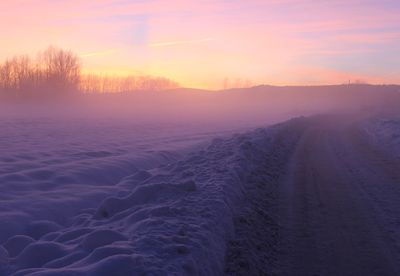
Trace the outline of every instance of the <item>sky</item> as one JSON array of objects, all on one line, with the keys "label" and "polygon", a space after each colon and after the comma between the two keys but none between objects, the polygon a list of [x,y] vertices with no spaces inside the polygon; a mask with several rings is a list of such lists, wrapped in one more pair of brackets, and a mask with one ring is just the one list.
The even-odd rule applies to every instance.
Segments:
[{"label": "sky", "polygon": [[0,1],[0,61],[14,55],[33,54],[51,45],[72,50],[81,57],[85,72],[117,75],[146,74],[167,77],[179,82],[182,86],[207,89],[260,84],[283,85],[312,85],[344,83],[358,81],[373,83],[400,83],[400,0],[197,0],[14,0]]}]

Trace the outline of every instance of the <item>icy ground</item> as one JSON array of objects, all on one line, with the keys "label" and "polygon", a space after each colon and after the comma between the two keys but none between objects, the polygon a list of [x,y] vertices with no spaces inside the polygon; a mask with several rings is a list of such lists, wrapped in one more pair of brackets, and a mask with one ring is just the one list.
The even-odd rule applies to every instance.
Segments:
[{"label": "icy ground", "polygon": [[379,145],[382,150],[386,150],[390,154],[391,154],[400,158],[400,117],[394,117],[392,116],[388,118],[383,118],[379,117],[369,121],[365,122],[364,127],[368,133],[371,140],[372,139],[374,144]]},{"label": "icy ground", "polygon": [[[1,189],[0,200],[0,244],[4,244],[9,252],[3,256],[4,247],[0,247],[1,254],[0,275],[7,275],[12,272],[5,266],[4,259],[6,255],[13,258],[33,239],[38,239],[47,233],[70,226],[80,215],[94,211],[103,199],[113,196],[123,196],[129,194],[133,187],[122,184],[116,186],[123,178],[136,174],[138,178],[145,177],[148,170],[176,161],[191,151],[201,147],[213,138],[232,134],[231,130],[223,130],[208,126],[181,124],[136,124],[121,120],[109,119],[51,119],[46,117],[29,119],[24,118],[0,119],[0,185]],[[40,267],[43,263],[34,261],[26,267]],[[29,258],[34,258],[34,254],[28,253]],[[18,247],[10,250],[10,244]],[[46,250],[34,251],[46,254]]]},{"label": "icy ground", "polygon": [[[95,127],[81,122],[77,125],[50,126],[53,122],[44,122],[40,128],[32,121],[2,122],[1,142],[0,247],[0,275],[270,275],[398,275],[400,260],[400,203],[400,168],[399,159],[388,153],[396,149],[396,135],[382,135],[388,132],[384,119],[363,120],[341,116],[317,116],[295,119],[270,127],[234,134],[230,132],[183,132],[178,126],[174,137],[172,127],[139,128],[114,125],[105,128],[106,121]],[[399,134],[397,119],[391,119],[390,130]],[[42,133],[30,132],[29,128],[42,129]],[[15,125],[26,125],[17,130]]]},{"label": "icy ground", "polygon": [[[37,119],[33,120],[4,120],[0,122],[0,180],[2,191],[0,199],[7,203],[0,206],[1,220],[5,223],[0,232],[0,242],[4,241],[10,234],[21,232],[30,221],[49,220],[64,225],[69,218],[80,210],[91,207],[106,196],[125,192],[114,185],[122,178],[141,170],[147,170],[178,159],[190,147],[208,140],[218,134],[214,131],[203,131],[186,126],[184,131],[177,125],[137,125],[114,121]],[[218,135],[224,135],[223,130]]]}]

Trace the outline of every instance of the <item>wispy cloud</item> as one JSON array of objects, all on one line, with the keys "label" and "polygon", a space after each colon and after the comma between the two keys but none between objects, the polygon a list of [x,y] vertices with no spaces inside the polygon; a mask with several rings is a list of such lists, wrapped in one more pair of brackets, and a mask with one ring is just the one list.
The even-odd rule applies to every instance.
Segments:
[{"label": "wispy cloud", "polygon": [[[319,80],[325,83],[357,78],[362,78],[372,82],[374,77],[386,76],[391,79],[392,74],[400,75],[400,16],[400,0],[394,0],[336,0],[326,1],[304,0],[249,0],[245,1],[209,0],[86,0],[24,0],[0,1],[0,27],[0,37],[6,37],[0,48],[0,61],[16,54],[26,53],[31,54],[52,44],[69,48],[79,53],[88,71],[99,72],[123,72],[140,69],[145,74],[166,75],[188,86],[219,87],[224,76],[243,77],[250,76],[255,82],[286,83],[306,83]],[[293,73],[292,67],[304,65]],[[313,66],[310,70],[302,69],[307,66]],[[207,46],[203,52],[197,49]],[[298,13],[301,9],[308,13]],[[345,73],[341,75],[334,70]]]},{"label": "wispy cloud", "polygon": [[117,49],[109,49],[111,50],[102,51],[92,52],[81,54],[80,57],[84,58],[95,57],[102,56],[111,55],[117,52]]},{"label": "wispy cloud", "polygon": [[152,43],[148,45],[151,47],[164,47],[180,45],[189,44],[195,44],[209,42],[215,40],[212,38],[205,38],[201,39],[191,40],[171,41],[162,42]]}]

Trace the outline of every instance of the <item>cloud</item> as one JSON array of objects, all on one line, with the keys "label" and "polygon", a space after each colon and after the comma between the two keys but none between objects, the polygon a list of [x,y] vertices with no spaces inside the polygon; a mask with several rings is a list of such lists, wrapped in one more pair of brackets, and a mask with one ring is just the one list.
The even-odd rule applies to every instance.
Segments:
[{"label": "cloud", "polygon": [[164,47],[180,45],[191,44],[205,43],[206,42],[212,41],[215,39],[211,38],[202,38],[204,39],[189,40],[175,41],[161,42],[149,44],[150,47]]},{"label": "cloud", "polygon": [[82,54],[79,56],[83,58],[93,57],[102,56],[111,55],[117,52],[117,49],[112,49],[104,51],[93,52]]}]

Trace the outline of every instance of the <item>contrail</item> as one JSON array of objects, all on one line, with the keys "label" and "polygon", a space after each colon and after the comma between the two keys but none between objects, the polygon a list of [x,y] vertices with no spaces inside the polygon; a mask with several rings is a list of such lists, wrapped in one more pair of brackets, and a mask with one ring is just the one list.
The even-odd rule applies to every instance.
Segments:
[{"label": "contrail", "polygon": [[179,45],[187,44],[191,44],[202,43],[214,40],[213,38],[202,38],[204,39],[190,40],[177,41],[161,42],[149,44],[150,47],[163,47]]}]

